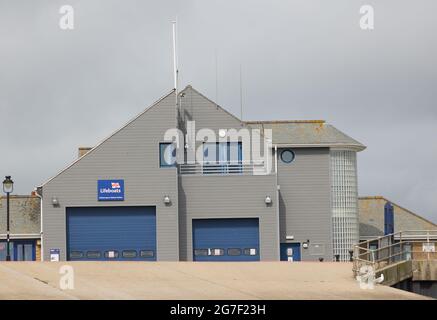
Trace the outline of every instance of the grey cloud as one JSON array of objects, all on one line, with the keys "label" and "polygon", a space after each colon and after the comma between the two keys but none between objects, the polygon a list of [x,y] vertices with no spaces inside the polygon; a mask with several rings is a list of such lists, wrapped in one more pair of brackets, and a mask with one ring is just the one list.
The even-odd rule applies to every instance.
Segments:
[{"label": "grey cloud", "polygon": [[[181,85],[191,84],[235,114],[239,116],[239,67],[243,69],[244,119],[325,119],[369,147],[359,155],[359,181],[361,195],[382,195],[437,222],[436,124],[437,45],[435,33],[437,4],[432,0],[406,1],[313,0],[309,1],[162,1],[158,2],[101,0],[68,1],[75,9],[76,30],[63,32],[58,28],[59,8],[65,1],[24,1],[0,0],[0,115],[2,124],[0,174],[13,174],[18,192],[25,194],[74,160],[78,145],[94,145],[172,88],[171,20],[178,17]],[[375,9],[375,30],[365,32],[358,27],[359,7],[363,4],[372,4]],[[218,93],[215,89],[215,53],[218,57]]]}]

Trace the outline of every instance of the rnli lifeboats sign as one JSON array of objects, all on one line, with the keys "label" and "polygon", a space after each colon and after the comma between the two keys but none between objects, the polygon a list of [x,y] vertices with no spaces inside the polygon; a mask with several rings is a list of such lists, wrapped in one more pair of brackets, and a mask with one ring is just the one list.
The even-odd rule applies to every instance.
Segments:
[{"label": "rnli lifeboats sign", "polygon": [[124,199],[124,180],[98,180],[98,201],[123,201]]}]

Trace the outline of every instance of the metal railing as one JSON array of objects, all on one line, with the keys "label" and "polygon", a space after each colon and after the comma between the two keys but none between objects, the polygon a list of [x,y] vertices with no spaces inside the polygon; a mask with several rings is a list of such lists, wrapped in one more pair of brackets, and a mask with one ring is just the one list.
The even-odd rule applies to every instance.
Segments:
[{"label": "metal railing", "polygon": [[[363,265],[371,265],[375,271],[398,262],[410,260],[437,260],[437,252],[435,252],[435,243],[432,241],[437,241],[437,230],[409,230],[395,233],[364,241],[354,246],[353,251],[353,271],[356,275]],[[424,250],[423,246],[428,246],[429,250]],[[418,247],[422,248],[420,251]]]},{"label": "metal railing", "polygon": [[223,162],[204,162],[189,164],[182,164],[178,166],[178,170],[179,174],[184,175],[264,175],[269,174],[268,169],[265,165],[264,161],[254,162],[232,161],[225,161]]}]

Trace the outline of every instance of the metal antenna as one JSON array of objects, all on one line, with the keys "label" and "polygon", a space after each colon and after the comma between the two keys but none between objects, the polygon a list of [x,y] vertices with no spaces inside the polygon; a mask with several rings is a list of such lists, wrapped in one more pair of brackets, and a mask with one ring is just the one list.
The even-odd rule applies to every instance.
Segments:
[{"label": "metal antenna", "polygon": [[216,107],[218,107],[218,57],[217,48],[215,51],[215,78],[216,100],[215,98]]},{"label": "metal antenna", "polygon": [[243,96],[242,77],[242,65],[240,62],[240,120],[243,120]]},{"label": "metal antenna", "polygon": [[172,21],[173,33],[173,47],[174,77],[174,86],[176,98],[176,109],[178,109],[178,64],[177,45],[177,19],[174,21]]}]

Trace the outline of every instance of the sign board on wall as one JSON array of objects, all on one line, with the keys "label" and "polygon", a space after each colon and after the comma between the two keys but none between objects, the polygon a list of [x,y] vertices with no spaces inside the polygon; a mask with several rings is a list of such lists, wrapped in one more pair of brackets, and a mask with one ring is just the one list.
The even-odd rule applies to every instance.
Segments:
[{"label": "sign board on wall", "polygon": [[98,201],[124,201],[124,180],[98,180]]},{"label": "sign board on wall", "polygon": [[50,249],[50,261],[52,262],[56,262],[60,261],[60,249]]},{"label": "sign board on wall", "polygon": [[435,243],[424,243],[423,242],[422,247],[423,252],[435,252]]}]

